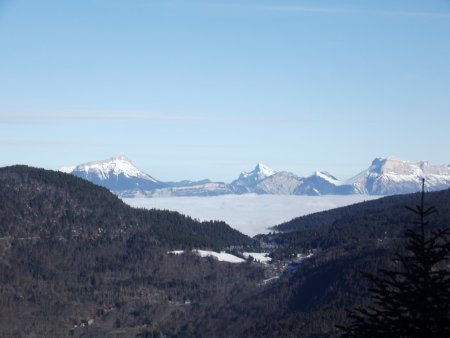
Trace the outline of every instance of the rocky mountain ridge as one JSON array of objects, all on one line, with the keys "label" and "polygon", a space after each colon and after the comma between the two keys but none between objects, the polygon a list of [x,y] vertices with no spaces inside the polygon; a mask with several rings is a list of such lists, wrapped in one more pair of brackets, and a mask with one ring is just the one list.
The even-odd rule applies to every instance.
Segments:
[{"label": "rocky mountain ridge", "polygon": [[120,196],[127,197],[141,196],[154,197],[187,196],[208,196],[251,193],[262,194],[297,195],[345,195],[354,194],[387,195],[410,193],[420,191],[420,183],[422,178],[426,179],[427,190],[432,191],[441,190],[450,187],[450,167],[446,165],[432,165],[425,161],[413,162],[401,160],[397,158],[375,158],[370,167],[348,180],[342,181],[325,171],[317,171],[308,177],[301,177],[286,171],[276,171],[261,163],[257,164],[253,171],[241,173],[239,177],[230,183],[218,182],[213,182],[207,179],[199,181],[162,182],[136,168],[125,156],[120,155],[103,161],[97,161],[79,165],[72,170],[66,168],[61,170],[103,186]]}]

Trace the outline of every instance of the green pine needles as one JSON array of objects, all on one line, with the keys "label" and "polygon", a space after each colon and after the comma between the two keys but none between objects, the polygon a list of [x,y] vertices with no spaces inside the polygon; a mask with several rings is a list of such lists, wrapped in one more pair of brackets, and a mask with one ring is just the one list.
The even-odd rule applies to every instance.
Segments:
[{"label": "green pine needles", "polygon": [[373,288],[369,289],[372,299],[372,305],[367,308],[358,308],[354,310],[347,311],[350,323],[346,326],[338,326],[342,331],[342,337],[450,337],[450,273],[449,268],[450,246],[450,228],[429,231],[427,217],[436,212],[435,207],[425,207],[424,200],[424,179],[422,185],[421,203],[414,208],[406,207],[417,215],[419,228],[416,232],[410,229],[406,232],[407,241],[406,254],[397,254],[393,261],[399,268],[394,270],[384,269],[379,269],[377,275],[364,274],[373,284]]}]

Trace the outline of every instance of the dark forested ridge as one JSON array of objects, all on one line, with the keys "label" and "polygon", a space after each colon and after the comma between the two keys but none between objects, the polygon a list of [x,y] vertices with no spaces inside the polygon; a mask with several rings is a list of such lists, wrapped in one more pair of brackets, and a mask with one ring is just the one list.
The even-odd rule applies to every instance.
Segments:
[{"label": "dark forested ridge", "polygon": [[[406,229],[412,227],[414,222],[414,215],[404,207],[407,206],[415,206],[420,199],[420,193],[391,196],[334,209],[300,217],[274,227],[274,230],[282,231],[272,236],[260,236],[270,242],[270,238],[278,243],[283,243],[285,247],[290,245],[297,247],[323,249],[369,241],[403,237]],[[433,227],[444,227],[450,223],[450,189],[426,193],[426,204],[435,206],[438,211],[430,220]]]},{"label": "dark forested ridge", "polygon": [[[362,277],[361,272],[376,274],[378,268],[395,268],[391,259],[396,253],[404,253],[407,228],[418,232],[417,218],[405,206],[416,206],[420,200],[420,193],[413,194],[392,196],[301,217],[275,227],[283,232],[255,236],[263,242],[273,246],[273,257],[287,257],[300,250],[313,250],[317,254],[301,266],[299,274],[292,278],[289,288],[293,293],[289,302],[294,306],[286,310],[283,317],[275,322],[282,324],[282,332],[289,335],[288,328],[294,326],[295,320],[303,320],[304,328],[299,331],[300,336],[335,336],[339,334],[333,325],[345,323],[345,308],[350,308],[355,306],[364,307],[370,304],[367,291],[370,286],[367,280]],[[450,224],[450,190],[426,193],[425,200],[426,206],[434,205],[438,212],[429,217],[430,230],[447,228]]]},{"label": "dark forested ridge", "polygon": [[106,189],[71,175],[23,166],[13,166],[0,169],[0,237],[11,236],[21,237],[46,236],[78,237],[91,238],[104,234],[112,238],[121,237],[137,232],[144,232],[154,240],[169,247],[180,248],[190,247],[201,248],[224,249],[232,245],[250,245],[254,242],[247,236],[233,229],[223,222],[214,221],[208,222],[199,222],[175,212],[156,210],[143,210],[131,208]]},{"label": "dark forested ridge", "polygon": [[[0,168],[0,337],[308,337],[333,337],[339,335],[334,325],[345,323],[345,308],[368,305],[367,290],[368,282],[361,277],[360,271],[375,273],[380,266],[389,266],[391,255],[403,246],[405,229],[412,227],[414,217],[406,211],[405,205],[417,205],[418,194],[390,197],[299,218],[278,227],[286,232],[248,238],[221,222],[198,222],[174,212],[133,209],[105,189],[70,175],[22,166]],[[186,248],[224,249],[228,247],[247,249],[260,246],[272,252],[274,263],[267,268],[254,263],[229,264],[191,254],[179,255],[167,254],[168,250]],[[435,227],[450,223],[450,190],[426,194],[427,203],[435,205],[439,212],[430,221]],[[312,251],[313,256],[298,263],[294,255]],[[277,277],[267,284],[262,282],[271,277],[277,268]]]},{"label": "dark forested ridge", "polygon": [[244,289],[249,292],[256,288],[257,282],[264,278],[264,271],[255,264],[227,264],[193,255],[171,255],[166,252],[171,249],[192,248],[224,249],[231,245],[235,247],[253,245],[253,240],[221,222],[198,222],[174,212],[152,210],[148,211],[131,208],[105,189],[70,175],[23,166],[0,168],[0,337],[57,337],[74,336],[95,337],[176,336],[177,332],[190,332],[185,326],[198,316],[202,317],[210,304],[222,303],[238,290]]}]

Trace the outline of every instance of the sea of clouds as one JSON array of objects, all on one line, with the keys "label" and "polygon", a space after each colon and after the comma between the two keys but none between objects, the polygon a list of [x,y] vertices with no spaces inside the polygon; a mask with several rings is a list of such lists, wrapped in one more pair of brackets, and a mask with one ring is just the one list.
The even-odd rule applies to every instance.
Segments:
[{"label": "sea of clouds", "polygon": [[143,197],[131,198],[123,198],[124,202],[134,207],[162,209],[176,211],[200,220],[221,220],[245,234],[252,236],[261,233],[267,233],[271,231],[269,227],[285,222],[297,217],[316,212],[353,204],[364,201],[379,198],[379,196],[359,195],[338,196],[336,195],[314,196],[272,195],[243,194],[245,195],[228,195],[208,197],[169,197],[147,198]]}]

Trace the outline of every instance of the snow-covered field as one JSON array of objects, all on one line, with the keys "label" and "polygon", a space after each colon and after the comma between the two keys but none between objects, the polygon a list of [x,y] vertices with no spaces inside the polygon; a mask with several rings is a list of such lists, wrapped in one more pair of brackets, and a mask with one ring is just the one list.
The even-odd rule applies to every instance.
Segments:
[{"label": "snow-covered field", "polygon": [[339,196],[335,195],[313,196],[278,195],[268,195],[246,194],[244,195],[228,195],[208,197],[172,197],[150,198],[143,197],[133,198],[123,198],[124,202],[134,207],[163,209],[176,211],[200,220],[222,220],[234,228],[248,235],[253,236],[257,234],[270,232],[269,227],[288,221],[296,217],[316,212],[352,204],[381,197],[380,196],[356,195]]},{"label": "snow-covered field", "polygon": [[[241,258],[223,251],[219,252],[210,251],[206,250],[193,249],[192,252],[197,254],[202,257],[213,257],[220,261],[232,263],[241,263],[245,262],[251,256],[257,262],[261,263],[266,264],[272,260],[269,256],[269,253],[243,252],[244,259]],[[171,254],[180,255],[186,252],[183,250],[174,250],[167,253]],[[311,256],[307,256],[307,258]]]},{"label": "snow-covered field", "polygon": [[272,259],[273,258],[269,257],[269,253],[264,253],[248,252],[244,252],[243,255],[247,260],[250,256],[257,262],[259,262],[265,264],[269,263]]},{"label": "snow-covered field", "polygon": [[213,251],[201,250],[196,250],[194,251],[202,257],[206,257],[210,256],[214,257],[220,261],[222,261],[232,263],[241,263],[245,262],[245,260],[236,256],[227,253],[222,251],[223,252],[218,253]]}]

